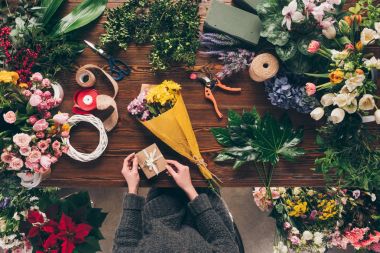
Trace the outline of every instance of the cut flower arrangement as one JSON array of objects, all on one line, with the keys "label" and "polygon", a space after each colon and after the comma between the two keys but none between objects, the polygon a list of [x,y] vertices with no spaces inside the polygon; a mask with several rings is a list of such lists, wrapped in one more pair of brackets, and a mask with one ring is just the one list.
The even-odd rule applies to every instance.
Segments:
[{"label": "cut flower arrangement", "polygon": [[28,187],[29,183],[41,181],[42,176],[50,173],[52,164],[56,163],[63,153],[67,152],[68,147],[65,142],[69,136],[70,126],[67,122],[69,117],[68,113],[63,113],[57,112],[57,107],[62,103],[62,98],[53,94],[52,87],[52,83],[49,79],[45,78],[39,73],[34,73],[30,78],[30,84],[22,83],[19,80],[19,76],[16,72],[0,71],[0,141],[1,156],[0,165],[0,173],[10,177],[17,175],[22,179],[21,184]]},{"label": "cut flower arrangement", "polygon": [[333,188],[319,189],[294,187],[296,188],[270,188],[272,199],[269,199],[265,188],[255,188],[253,195],[256,205],[263,211],[271,211],[270,216],[276,220],[276,241],[274,249],[275,253],[299,252],[322,253],[331,248],[347,249],[348,246],[352,246],[357,250],[365,250],[373,252],[380,252],[380,240],[379,205],[378,194],[359,190],[350,190]]}]

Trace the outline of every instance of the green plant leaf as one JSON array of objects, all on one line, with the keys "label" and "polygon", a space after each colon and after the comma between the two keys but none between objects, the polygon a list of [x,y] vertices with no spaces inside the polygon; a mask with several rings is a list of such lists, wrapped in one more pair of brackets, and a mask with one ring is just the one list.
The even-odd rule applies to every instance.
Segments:
[{"label": "green plant leaf", "polygon": [[45,28],[53,16],[57,11],[63,2],[65,0],[43,0],[41,1],[41,5],[43,8],[43,14],[41,20],[41,22]]},{"label": "green plant leaf", "polygon": [[98,18],[102,14],[106,7],[107,0],[85,0],[75,7],[73,11],[59,21],[53,28],[50,35],[57,36],[62,35],[71,32],[84,26],[88,24]]},{"label": "green plant leaf", "polygon": [[224,128],[212,128],[211,131],[214,136],[214,137],[220,145],[224,146],[228,146],[232,144],[232,142],[230,138],[228,130]]},{"label": "green plant leaf", "polygon": [[297,52],[297,46],[295,42],[291,41],[289,41],[285,46],[279,47],[281,46],[276,46],[276,52],[279,57],[282,61],[286,61],[294,57]]},{"label": "green plant leaf", "polygon": [[227,161],[234,160],[234,157],[231,156],[225,153],[219,153],[214,160],[216,162],[222,162]]}]

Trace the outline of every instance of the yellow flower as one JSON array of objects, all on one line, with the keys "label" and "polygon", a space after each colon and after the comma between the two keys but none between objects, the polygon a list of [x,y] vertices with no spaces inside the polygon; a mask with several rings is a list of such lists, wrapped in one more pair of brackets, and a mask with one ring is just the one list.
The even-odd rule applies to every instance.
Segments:
[{"label": "yellow flower", "polygon": [[342,82],[344,79],[344,74],[340,69],[336,69],[336,70],[332,72],[329,74],[330,82],[334,84],[338,84]]},{"label": "yellow flower", "polygon": [[20,88],[24,88],[25,89],[29,87],[27,83],[20,83],[19,86]]},{"label": "yellow flower", "polygon": [[362,51],[363,47],[363,45],[361,41],[358,41],[355,46],[356,50],[361,51]]},{"label": "yellow flower", "polygon": [[63,132],[69,131],[71,127],[67,122],[66,124],[62,125],[61,130]]},{"label": "yellow flower", "polygon": [[334,217],[337,213],[337,208],[335,200],[328,200],[324,199],[319,201],[317,206],[321,209],[320,214],[318,217],[320,220],[327,220]]},{"label": "yellow flower", "polygon": [[19,76],[17,72],[4,71],[0,71],[0,82],[7,83],[17,84],[17,82],[19,78]]},{"label": "yellow flower", "polygon": [[299,200],[298,199],[297,203],[292,203],[291,201],[287,201],[287,206],[290,211],[289,212],[289,216],[292,217],[299,217],[307,213],[307,209],[308,211],[307,202]]},{"label": "yellow flower", "polygon": [[172,81],[164,81],[164,82],[150,89],[146,97],[147,102],[150,103],[158,103],[163,106],[169,102],[175,103],[178,92],[181,88],[180,85]]}]

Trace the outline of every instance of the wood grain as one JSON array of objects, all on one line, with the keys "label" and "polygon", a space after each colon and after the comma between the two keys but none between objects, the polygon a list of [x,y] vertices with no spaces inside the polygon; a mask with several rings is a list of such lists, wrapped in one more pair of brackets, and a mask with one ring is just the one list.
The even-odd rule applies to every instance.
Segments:
[{"label": "wood grain", "polygon": [[[132,74],[119,83],[120,91],[117,100],[120,116],[120,120],[117,127],[109,136],[109,145],[103,156],[97,160],[89,163],[83,163],[77,162],[67,157],[62,158],[56,165],[50,178],[43,182],[43,186],[76,187],[104,187],[127,186],[120,172],[123,160],[127,154],[141,150],[154,142],[158,144],[165,157],[179,160],[184,163],[188,163],[157,139],[128,114],[126,109],[129,102],[138,95],[141,83],[159,83],[166,79],[171,79],[181,84],[183,88],[182,92],[199,144],[202,153],[211,171],[223,181],[223,186],[260,186],[261,183],[255,170],[248,166],[236,171],[232,169],[230,164],[215,164],[213,160],[217,151],[222,148],[217,144],[209,130],[213,127],[226,126],[226,119],[218,120],[212,108],[211,104],[204,99],[203,88],[199,83],[188,79],[188,75],[184,67],[178,66],[165,73],[155,74],[151,72],[148,59],[150,46],[139,46],[131,45],[126,52],[112,52],[116,56],[131,65],[133,69]],[[316,123],[311,120],[308,115],[303,115],[293,111],[289,111],[291,118],[297,126],[305,126],[305,137],[302,145],[309,153],[294,163],[282,162],[274,173],[272,184],[276,186],[321,186],[325,183],[322,177],[312,171],[314,161],[318,154],[314,140]],[[240,95],[231,94],[216,90],[215,95],[221,110],[225,115],[229,108],[240,111],[250,109],[255,105],[260,113],[269,112],[280,115],[286,111],[271,106],[266,97],[263,84],[252,82],[246,71],[225,82],[232,87],[241,87],[243,91]],[[90,152],[96,147],[98,140],[97,132],[91,126],[83,124],[73,128],[71,135],[71,142],[77,150],[84,152]],[[62,106],[61,111],[71,111],[73,104],[73,94],[80,88],[75,83],[75,70],[60,75],[59,79],[65,89],[65,99]],[[97,23],[91,25],[80,33],[82,37],[77,39],[86,39],[93,42],[98,42],[98,37],[104,32],[103,25],[105,18],[101,17]],[[107,65],[105,61],[87,48],[77,61],[77,65],[81,66],[89,63],[98,65],[107,69]],[[164,187],[169,187],[174,185],[171,179],[165,175],[161,175],[155,180],[148,182],[142,174],[142,185],[156,185]],[[97,89],[106,94],[111,94],[112,90],[108,83],[98,75]],[[197,187],[207,185],[196,168],[192,167],[192,176]],[[79,0],[69,0],[62,10],[64,14],[76,5]],[[197,66],[213,63],[213,59],[198,56]],[[114,7],[124,2],[113,0],[108,2],[108,7]]]}]

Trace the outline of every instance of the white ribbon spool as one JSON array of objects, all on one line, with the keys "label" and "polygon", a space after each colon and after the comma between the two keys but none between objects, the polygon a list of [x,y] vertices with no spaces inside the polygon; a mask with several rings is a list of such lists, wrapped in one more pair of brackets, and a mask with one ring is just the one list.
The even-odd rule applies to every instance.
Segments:
[{"label": "white ribbon spool", "polygon": [[92,161],[100,157],[104,152],[108,145],[108,139],[107,134],[102,121],[98,118],[94,116],[89,114],[90,115],[75,115],[71,117],[68,121],[69,124],[73,126],[80,122],[87,122],[91,124],[98,129],[99,133],[99,143],[97,147],[93,152],[88,154],[77,151],[70,143],[68,138],[67,144],[69,148],[67,154],[69,156],[75,160],[83,162],[87,162]]}]

